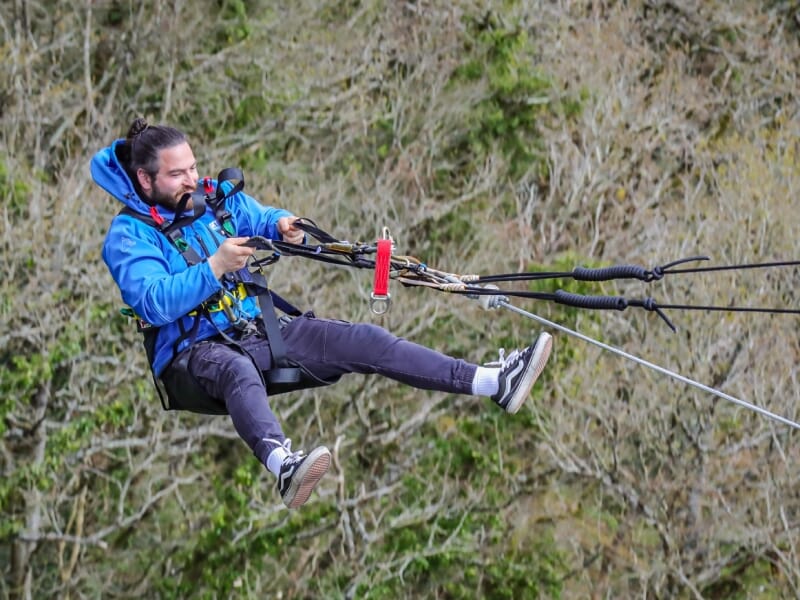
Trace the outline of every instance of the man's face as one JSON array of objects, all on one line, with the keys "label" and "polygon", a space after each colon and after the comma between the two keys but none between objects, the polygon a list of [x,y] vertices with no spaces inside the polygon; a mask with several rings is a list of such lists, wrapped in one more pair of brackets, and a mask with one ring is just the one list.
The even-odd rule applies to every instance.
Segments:
[{"label": "man's face", "polygon": [[[174,211],[183,195],[187,193],[192,193],[196,190],[198,179],[196,160],[188,143],[184,143],[159,151],[159,170],[153,178],[142,169],[138,170],[137,175],[141,188],[150,201]],[[193,208],[191,199],[187,205],[187,209]]]}]

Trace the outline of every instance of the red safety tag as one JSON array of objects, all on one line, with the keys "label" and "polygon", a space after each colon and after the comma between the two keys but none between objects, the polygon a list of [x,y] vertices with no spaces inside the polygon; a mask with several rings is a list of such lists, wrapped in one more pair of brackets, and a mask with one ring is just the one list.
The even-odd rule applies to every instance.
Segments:
[{"label": "red safety tag", "polygon": [[209,177],[204,177],[203,181],[203,185],[204,191],[207,194],[211,194],[214,190],[212,183],[212,179]]},{"label": "red safety tag", "polygon": [[156,206],[151,206],[149,210],[151,216],[158,226],[161,226],[165,221],[164,217],[162,217],[158,211]]},{"label": "red safety tag", "polygon": [[388,310],[390,302],[390,295],[388,291],[390,266],[392,247],[392,239],[382,239],[377,241],[377,251],[375,267],[373,291],[371,297],[370,307],[373,312],[377,314],[383,314]]}]

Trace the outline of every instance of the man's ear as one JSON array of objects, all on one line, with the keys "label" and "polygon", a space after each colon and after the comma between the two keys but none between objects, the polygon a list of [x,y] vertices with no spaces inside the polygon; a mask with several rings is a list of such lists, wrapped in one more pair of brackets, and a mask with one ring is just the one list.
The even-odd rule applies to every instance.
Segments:
[{"label": "man's ear", "polygon": [[144,192],[148,194],[152,193],[152,182],[150,176],[142,167],[136,170],[136,174],[139,185]]}]

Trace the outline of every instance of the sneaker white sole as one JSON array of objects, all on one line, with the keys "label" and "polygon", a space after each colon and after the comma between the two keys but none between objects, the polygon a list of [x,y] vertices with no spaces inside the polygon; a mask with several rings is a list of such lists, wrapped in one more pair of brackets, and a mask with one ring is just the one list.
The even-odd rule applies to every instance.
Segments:
[{"label": "sneaker white sole", "polygon": [[534,349],[533,356],[516,392],[504,409],[510,414],[514,414],[518,412],[524,402],[528,397],[534,384],[543,371],[548,360],[552,349],[552,336],[546,332],[542,332],[538,338]]},{"label": "sneaker white sole", "polygon": [[324,447],[318,447],[313,450],[294,474],[288,489],[283,499],[286,506],[291,509],[301,506],[308,500],[314,488],[327,471],[331,462],[331,456],[329,450]]}]

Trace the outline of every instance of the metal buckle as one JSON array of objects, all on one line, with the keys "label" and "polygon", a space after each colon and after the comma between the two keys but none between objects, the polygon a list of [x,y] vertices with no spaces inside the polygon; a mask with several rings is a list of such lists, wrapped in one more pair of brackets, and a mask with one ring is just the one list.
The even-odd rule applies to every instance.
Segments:
[{"label": "metal buckle", "polygon": [[383,295],[375,294],[373,291],[370,296],[370,309],[374,314],[379,315],[385,314],[389,309],[391,302],[390,294]]}]

